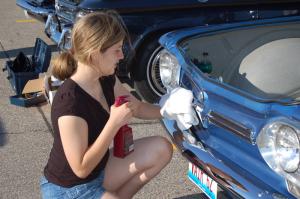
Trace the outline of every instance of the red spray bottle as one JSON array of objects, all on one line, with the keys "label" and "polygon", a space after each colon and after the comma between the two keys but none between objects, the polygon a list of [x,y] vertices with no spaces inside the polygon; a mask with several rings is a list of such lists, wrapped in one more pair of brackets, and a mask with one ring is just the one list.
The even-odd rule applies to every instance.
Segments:
[{"label": "red spray bottle", "polygon": [[[123,158],[133,151],[134,150],[133,139],[132,128],[130,127],[126,124],[120,128],[114,138],[114,150],[113,152],[115,157]],[[116,98],[115,101],[114,105],[117,107],[127,102],[126,98],[129,96],[120,96]]]}]

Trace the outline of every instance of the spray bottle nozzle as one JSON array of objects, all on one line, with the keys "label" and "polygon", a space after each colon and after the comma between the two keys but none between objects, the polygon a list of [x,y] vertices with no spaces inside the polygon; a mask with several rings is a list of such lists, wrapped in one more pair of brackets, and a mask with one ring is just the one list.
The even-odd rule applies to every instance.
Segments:
[{"label": "spray bottle nozzle", "polygon": [[129,101],[125,98],[128,98],[130,96],[126,95],[121,95],[123,96],[118,96],[115,100],[114,106],[115,104],[116,107],[120,106],[125,103]]}]

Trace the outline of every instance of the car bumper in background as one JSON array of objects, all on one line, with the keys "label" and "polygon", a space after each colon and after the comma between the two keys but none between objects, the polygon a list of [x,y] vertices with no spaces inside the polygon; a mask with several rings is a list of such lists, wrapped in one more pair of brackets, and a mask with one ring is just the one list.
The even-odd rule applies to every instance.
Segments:
[{"label": "car bumper in background", "polygon": [[38,19],[45,18],[50,14],[55,12],[55,10],[54,6],[42,7],[36,5],[36,6],[30,3],[25,0],[16,0],[16,4],[23,9],[29,14],[33,17]]},{"label": "car bumper in background", "polygon": [[60,49],[68,49],[70,48],[71,40],[71,34],[72,24],[65,23],[59,22],[57,16],[53,14],[49,14],[47,19],[45,27],[45,32],[50,39],[56,43]]}]

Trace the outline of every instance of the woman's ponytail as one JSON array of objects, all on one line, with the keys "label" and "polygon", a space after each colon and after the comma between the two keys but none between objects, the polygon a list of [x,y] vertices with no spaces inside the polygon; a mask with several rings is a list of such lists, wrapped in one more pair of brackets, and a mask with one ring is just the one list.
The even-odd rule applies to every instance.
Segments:
[{"label": "woman's ponytail", "polygon": [[52,75],[62,81],[68,78],[74,73],[77,68],[77,61],[76,61],[71,53],[72,52],[64,52],[62,53],[52,61]]}]

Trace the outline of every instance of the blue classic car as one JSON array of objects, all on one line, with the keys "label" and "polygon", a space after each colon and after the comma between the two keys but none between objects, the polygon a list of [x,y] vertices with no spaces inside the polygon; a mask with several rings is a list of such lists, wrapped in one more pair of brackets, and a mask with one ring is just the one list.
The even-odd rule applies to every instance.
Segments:
[{"label": "blue classic car", "polygon": [[132,42],[133,51],[129,50],[128,46],[125,45],[126,57],[123,63],[119,65],[118,76],[123,79],[129,78],[140,95],[148,101],[153,102],[157,100],[166,91],[160,79],[158,64],[155,57],[161,50],[158,42],[158,38],[165,33],[179,28],[210,25],[215,24],[225,24],[230,22],[245,21],[253,21],[259,19],[265,19],[284,16],[297,15],[300,7],[299,0],[166,0],[162,1],[144,0],[49,0],[16,0],[17,5],[26,10],[28,14],[45,22],[45,32],[60,48],[65,49],[70,47],[69,39],[72,26],[76,19],[90,12],[95,12],[107,9],[113,9],[119,12],[123,19],[129,31]]},{"label": "blue classic car", "polygon": [[163,119],[163,123],[176,146],[189,161],[188,176],[197,186],[211,198],[272,198],[281,199],[300,198],[300,62],[300,16],[294,16],[245,22],[231,23],[220,25],[211,25],[179,30],[165,34],[160,38],[160,42],[163,47],[156,57],[159,64],[161,79],[165,87],[171,90],[179,86],[191,90],[194,96],[193,107],[199,118],[200,124],[193,126],[188,130],[180,130],[174,120]]}]

